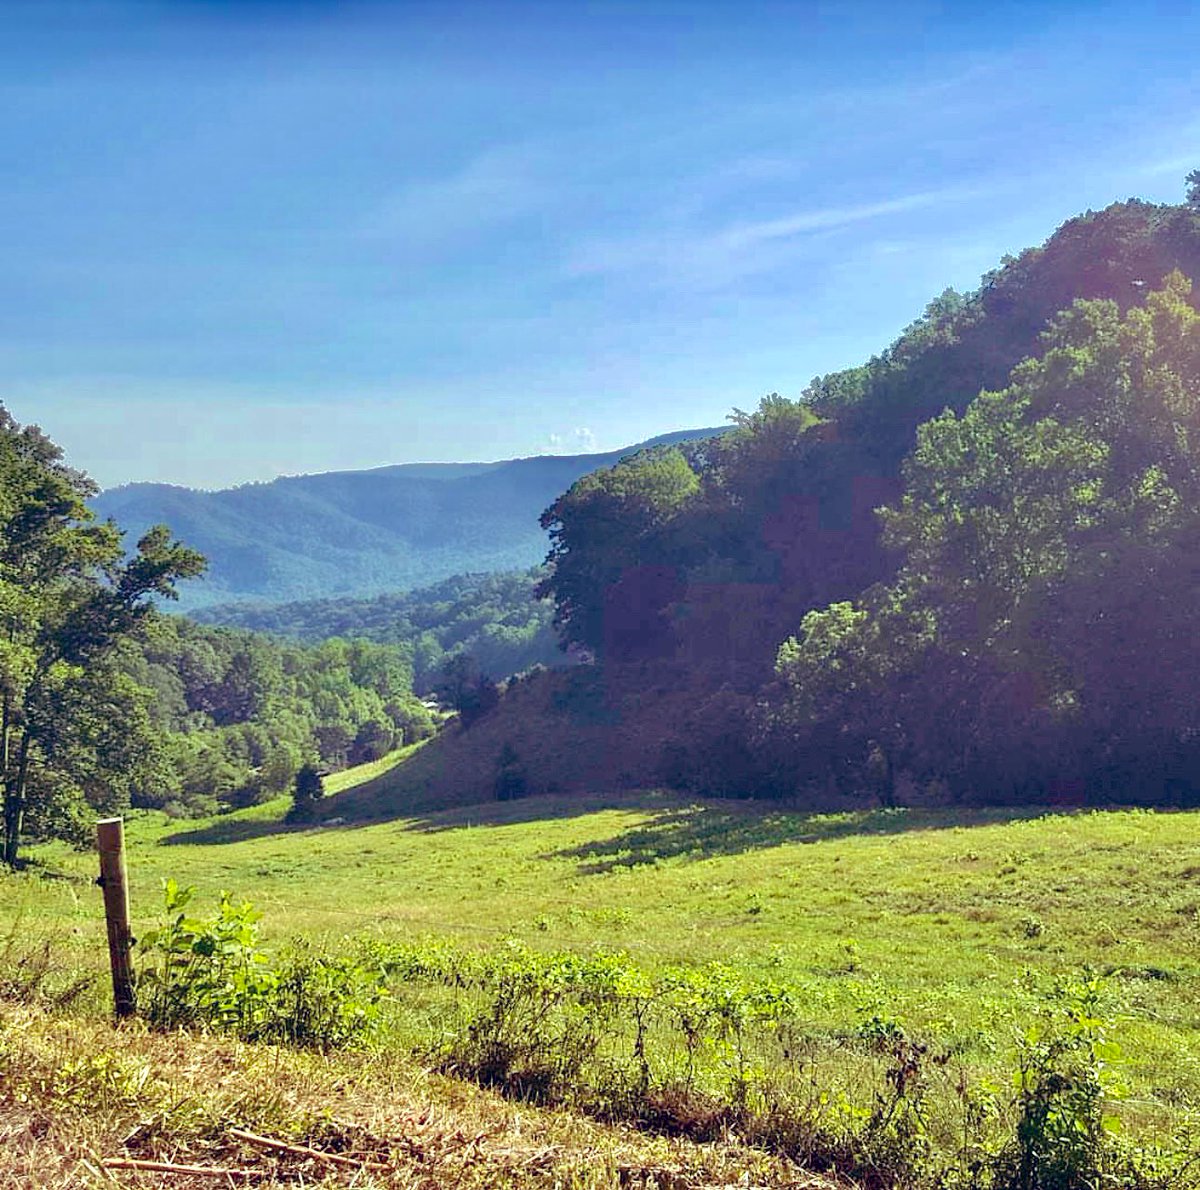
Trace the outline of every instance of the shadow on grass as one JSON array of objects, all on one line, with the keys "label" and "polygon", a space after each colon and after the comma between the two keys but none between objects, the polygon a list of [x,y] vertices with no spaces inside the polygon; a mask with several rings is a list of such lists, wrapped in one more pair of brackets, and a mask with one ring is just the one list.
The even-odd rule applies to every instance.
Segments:
[{"label": "shadow on grass", "polygon": [[813,843],[854,836],[878,836],[1034,819],[1065,812],[1059,807],[948,808],[944,809],[856,809],[826,813],[786,808],[765,801],[701,800],[680,793],[631,792],[538,795],[510,802],[484,803],[410,818],[405,829],[437,833],[470,827],[498,827],[570,818],[608,811],[635,813],[642,820],[608,838],[547,854],[546,858],[578,860],[580,874],[598,874],[679,857],[695,860],[746,853],[790,843]]},{"label": "shadow on grass", "polygon": [[164,845],[189,844],[223,844],[236,843],[282,833],[311,828],[289,825],[280,820],[249,820],[231,819],[226,821],[219,820],[202,827],[180,831],[165,836],[159,841]]},{"label": "shadow on grass", "polygon": [[681,794],[649,790],[617,790],[600,792],[584,791],[533,794],[509,801],[487,800],[465,805],[404,814],[406,829],[426,833],[435,833],[465,828],[506,826],[569,819],[607,811],[620,811],[639,814],[668,812],[693,804],[694,800]]},{"label": "shadow on grass", "polygon": [[57,881],[84,886],[89,886],[95,883],[94,877],[67,871],[62,871],[51,867],[46,861],[39,857],[20,857],[14,866],[14,871],[27,873],[31,876],[47,881]]},{"label": "shadow on grass", "polygon": [[553,858],[579,859],[580,874],[600,874],[622,868],[631,868],[679,857],[693,861],[736,854],[793,843],[811,844],[854,836],[876,836],[1034,819],[1062,811],[1038,807],[973,810],[874,809],[827,813],[813,813],[764,809],[761,803],[733,808],[711,802],[664,809],[651,821],[611,837],[553,853]]}]

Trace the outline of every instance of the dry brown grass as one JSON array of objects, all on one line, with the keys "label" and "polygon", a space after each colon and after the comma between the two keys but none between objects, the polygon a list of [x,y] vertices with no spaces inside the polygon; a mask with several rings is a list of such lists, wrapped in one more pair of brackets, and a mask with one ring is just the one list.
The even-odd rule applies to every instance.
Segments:
[{"label": "dry brown grass", "polygon": [[[28,1006],[0,1005],[0,1187],[170,1187],[174,1190],[219,1186],[350,1186],[363,1190],[439,1190],[443,1188],[574,1190],[625,1187],[635,1190],[714,1190],[719,1187],[832,1190],[836,1184],[730,1141],[703,1145],[661,1138],[506,1102],[482,1090],[430,1073],[403,1056],[390,1054],[310,1054],[204,1036],[151,1034],[139,1024],[117,1027],[99,1021],[58,1017]],[[242,1172],[239,1178],[104,1167],[114,1157]],[[233,1135],[238,1130],[353,1160],[357,1165],[336,1165],[311,1155],[268,1148]]]}]

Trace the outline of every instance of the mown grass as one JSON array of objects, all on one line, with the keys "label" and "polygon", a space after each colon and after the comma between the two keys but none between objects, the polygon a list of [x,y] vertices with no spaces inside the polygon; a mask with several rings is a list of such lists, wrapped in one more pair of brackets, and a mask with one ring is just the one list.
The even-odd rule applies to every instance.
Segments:
[{"label": "mown grass", "polygon": [[[717,961],[797,989],[813,1033],[837,1037],[893,1024],[954,1054],[980,1077],[1002,1086],[1013,1070],[1015,1040],[1036,1012],[1042,987],[1088,968],[1107,974],[1109,1012],[1128,1061],[1121,1072],[1130,1092],[1118,1109],[1131,1136],[1165,1138],[1200,1105],[1200,816],[1187,811],[1015,812],[881,811],[827,816],[647,793],[542,797],[373,824],[284,829],[286,799],[202,823],[173,823],[155,814],[135,815],[127,825],[135,934],[147,930],[156,918],[164,878],[196,885],[213,899],[225,887],[262,909],[267,940],[304,935],[335,949],[357,933],[400,942],[438,935],[470,947],[493,948],[512,937],[540,950],[624,951],[647,970]],[[50,936],[72,962],[103,966],[104,936],[93,858],[50,845],[36,850],[30,871],[2,879],[3,917],[28,937]],[[403,1019],[404,1044],[419,1045],[432,1017],[419,1011],[427,992],[417,992]],[[102,1013],[103,981],[92,998],[92,1012]]]}]

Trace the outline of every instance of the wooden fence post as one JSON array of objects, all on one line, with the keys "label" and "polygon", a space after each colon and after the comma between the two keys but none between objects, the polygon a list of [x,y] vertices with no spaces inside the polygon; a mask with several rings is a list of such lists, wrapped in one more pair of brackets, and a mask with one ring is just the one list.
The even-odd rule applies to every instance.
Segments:
[{"label": "wooden fence post", "polygon": [[115,1011],[118,1018],[132,1015],[136,1008],[131,957],[133,941],[129,919],[129,902],[122,818],[99,820],[96,825],[101,877],[97,881],[103,891]]}]

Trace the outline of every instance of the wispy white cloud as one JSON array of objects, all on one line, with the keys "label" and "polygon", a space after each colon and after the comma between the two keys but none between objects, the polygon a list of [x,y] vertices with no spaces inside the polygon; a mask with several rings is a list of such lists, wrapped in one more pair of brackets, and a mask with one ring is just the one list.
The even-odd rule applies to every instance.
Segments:
[{"label": "wispy white cloud", "polygon": [[566,265],[569,276],[578,277],[614,274],[644,273],[658,284],[681,283],[717,287],[742,277],[781,266],[788,258],[788,250],[803,251],[806,241],[855,225],[891,216],[967,200],[975,191],[958,186],[928,190],[870,203],[847,204],[797,211],[770,219],[735,223],[709,230],[672,226],[654,232],[583,243]]},{"label": "wispy white cloud", "polygon": [[483,151],[454,172],[408,181],[364,218],[358,230],[363,237],[430,245],[456,239],[471,231],[528,214],[550,202],[552,189],[542,175],[540,156],[527,146],[497,146]]},{"label": "wispy white cloud", "polygon": [[793,238],[807,233],[834,229],[892,214],[902,213],[945,203],[966,197],[969,192],[957,187],[932,190],[868,204],[853,204],[799,212],[779,218],[734,226],[720,233],[719,239],[730,249],[738,249],[761,243]]}]

